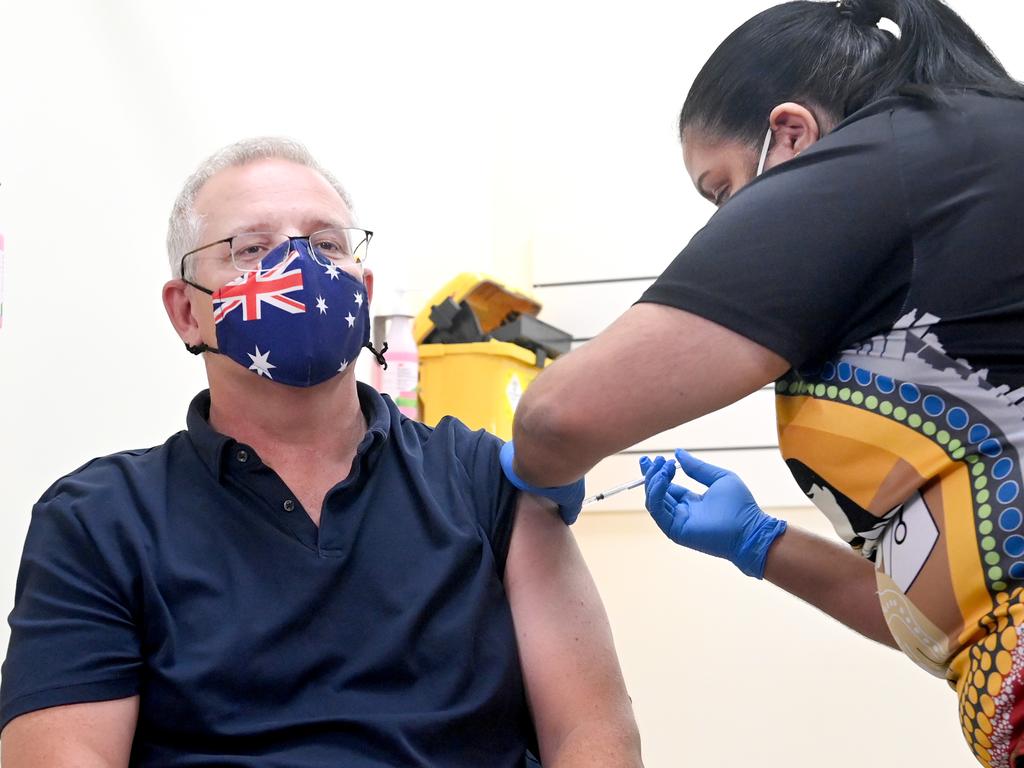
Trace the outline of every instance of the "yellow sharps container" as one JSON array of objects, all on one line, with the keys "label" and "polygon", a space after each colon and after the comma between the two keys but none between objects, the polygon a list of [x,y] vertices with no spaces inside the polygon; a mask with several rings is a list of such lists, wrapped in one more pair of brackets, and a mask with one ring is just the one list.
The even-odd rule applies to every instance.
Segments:
[{"label": "yellow sharps container", "polygon": [[570,350],[570,335],[536,320],[542,305],[525,293],[511,289],[482,274],[465,273],[457,276],[440,290],[415,319],[414,330],[419,356],[419,392],[422,421],[432,426],[448,415],[455,416],[472,429],[482,428],[504,439],[511,439],[513,416],[523,392],[551,359]]}]

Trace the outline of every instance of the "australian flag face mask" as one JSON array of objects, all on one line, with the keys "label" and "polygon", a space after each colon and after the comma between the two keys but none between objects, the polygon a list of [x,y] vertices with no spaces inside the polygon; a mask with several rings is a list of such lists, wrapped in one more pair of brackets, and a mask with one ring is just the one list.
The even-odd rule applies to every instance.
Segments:
[{"label": "australian flag face mask", "polygon": [[368,347],[383,366],[383,350],[377,352],[369,342],[370,328],[368,302],[363,283],[334,264],[322,265],[313,255],[307,238],[295,238],[266,254],[259,271],[244,272],[214,292],[187,280],[188,284],[212,296],[217,347],[185,344],[193,354],[209,351],[225,355],[259,376],[291,386],[306,387],[321,383],[347,370],[364,347]]}]

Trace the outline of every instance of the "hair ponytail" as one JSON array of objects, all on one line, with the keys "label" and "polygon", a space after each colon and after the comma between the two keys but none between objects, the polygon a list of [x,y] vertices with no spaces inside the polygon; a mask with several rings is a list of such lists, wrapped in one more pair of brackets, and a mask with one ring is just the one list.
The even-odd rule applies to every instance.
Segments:
[{"label": "hair ponytail", "polygon": [[900,30],[900,36],[878,70],[864,74],[850,94],[845,112],[849,114],[868,103],[896,94],[913,94],[934,100],[942,100],[945,90],[974,90],[996,96],[1024,98],[1024,86],[1011,78],[1003,66],[971,28],[960,16],[939,0],[846,0],[844,4],[854,8],[854,16],[874,26],[883,18],[891,19]]},{"label": "hair ponytail", "polygon": [[[972,90],[995,96],[1024,99],[1024,86],[1013,79],[975,33],[955,12],[939,0],[847,0],[822,2],[795,0],[767,9],[741,25],[715,51],[696,78],[680,114],[680,132],[694,126],[713,135],[733,137],[754,145],[763,137],[768,114],[778,104],[789,100],[803,103],[813,111],[824,110],[832,121],[841,120],[856,110],[885,97],[903,93],[941,103],[948,92]],[[877,26],[882,18],[890,19],[899,29],[899,37]]]}]

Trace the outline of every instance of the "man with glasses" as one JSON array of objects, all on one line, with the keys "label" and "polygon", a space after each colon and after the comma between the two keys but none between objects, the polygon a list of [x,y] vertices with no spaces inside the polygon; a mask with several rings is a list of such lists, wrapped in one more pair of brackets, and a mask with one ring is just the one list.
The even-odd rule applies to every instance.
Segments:
[{"label": "man with glasses", "polygon": [[372,273],[365,266],[371,232],[355,227],[348,195],[300,146],[283,140],[254,140],[230,146],[207,161],[187,183],[172,212],[168,243],[174,277],[162,290],[167,313],[186,348],[204,358],[210,387],[191,402],[186,429],[152,450],[102,457],[57,482],[37,504],[25,546],[0,694],[3,766],[231,765],[236,766],[520,766],[535,736],[545,766],[640,765],[638,735],[602,606],[575,544],[549,503],[519,492],[504,480],[498,461],[500,440],[447,418],[433,430],[402,417],[393,403],[354,379],[352,362],[368,341]]}]

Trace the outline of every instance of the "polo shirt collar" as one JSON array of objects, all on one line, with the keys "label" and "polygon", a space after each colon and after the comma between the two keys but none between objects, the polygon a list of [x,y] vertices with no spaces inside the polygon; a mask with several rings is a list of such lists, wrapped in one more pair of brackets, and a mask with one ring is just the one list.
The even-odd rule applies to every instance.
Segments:
[{"label": "polo shirt collar", "polygon": [[388,438],[392,427],[392,414],[383,397],[372,387],[361,382],[357,382],[357,391],[362,411],[367,423],[367,431],[356,452],[361,455],[365,452],[370,456],[375,455],[381,449]]},{"label": "polo shirt collar", "polygon": [[212,474],[219,479],[221,475],[222,458],[227,447],[234,442],[233,439],[214,430],[209,423],[209,417],[211,401],[209,389],[200,392],[192,400],[187,413],[186,422],[189,438],[203,462],[209,469]]},{"label": "polo shirt collar", "polygon": [[[190,404],[186,419],[188,435],[199,456],[214,476],[220,479],[226,449],[236,442],[233,438],[218,432],[209,424],[211,398],[208,388],[197,394]],[[357,448],[357,455],[367,459],[373,458],[381,450],[388,439],[392,424],[392,415],[384,399],[375,389],[361,382],[357,382],[357,390],[360,406],[367,423],[367,431]]]}]

